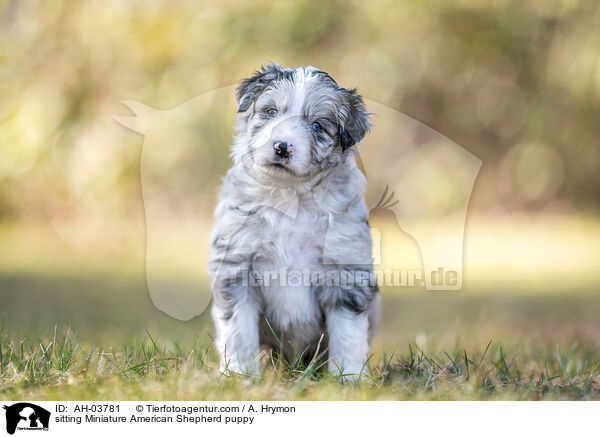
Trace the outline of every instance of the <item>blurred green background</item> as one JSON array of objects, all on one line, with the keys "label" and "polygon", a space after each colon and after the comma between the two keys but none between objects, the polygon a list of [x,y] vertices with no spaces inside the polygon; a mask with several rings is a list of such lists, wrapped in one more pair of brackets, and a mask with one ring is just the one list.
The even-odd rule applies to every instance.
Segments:
[{"label": "blurred green background", "polygon": [[[598,346],[600,207],[600,3],[589,1],[347,1],[131,1],[38,2],[0,1],[0,306],[7,328],[22,335],[53,330],[54,324],[73,326],[86,339],[144,336],[146,327],[161,326],[163,336],[189,335],[205,326],[202,318],[186,323],[174,321],[153,307],[146,288],[145,265],[146,230],[140,178],[140,160],[143,137],[115,123],[111,114],[131,115],[119,101],[130,99],[163,109],[172,108],[201,93],[234,84],[271,60],[286,66],[313,65],[330,73],[342,86],[357,87],[362,95],[422,122],[464,147],[484,161],[470,203],[465,242],[465,287],[459,294],[395,293],[387,289],[384,298],[399,305],[387,306],[379,347],[402,347],[420,335],[437,335],[440,344],[452,343],[461,334],[484,346],[491,335],[509,341],[527,332],[544,343],[580,341]],[[200,213],[190,228],[170,230],[184,234],[191,229],[207,241],[219,178],[230,165],[228,152],[233,116],[214,127],[224,144],[216,144],[210,158],[193,163],[206,188],[199,197]],[[164,270],[176,280],[178,259],[169,259]],[[206,259],[199,259],[197,268],[204,272]]]}]

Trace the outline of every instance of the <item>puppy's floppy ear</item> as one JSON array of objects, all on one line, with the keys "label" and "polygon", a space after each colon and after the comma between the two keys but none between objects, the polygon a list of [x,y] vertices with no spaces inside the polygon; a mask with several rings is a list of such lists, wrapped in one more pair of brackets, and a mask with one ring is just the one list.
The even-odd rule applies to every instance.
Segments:
[{"label": "puppy's floppy ear", "polygon": [[281,66],[275,63],[271,63],[266,66],[262,66],[260,71],[256,71],[254,76],[243,80],[238,87],[236,91],[236,96],[238,104],[238,112],[245,112],[270,83],[285,76],[285,73]]},{"label": "puppy's floppy ear", "polygon": [[349,105],[349,109],[347,119],[345,126],[341,126],[340,133],[340,144],[343,151],[351,147],[362,140],[371,127],[369,116],[371,115],[365,107],[362,97],[357,94],[356,88],[350,90],[341,88]]}]

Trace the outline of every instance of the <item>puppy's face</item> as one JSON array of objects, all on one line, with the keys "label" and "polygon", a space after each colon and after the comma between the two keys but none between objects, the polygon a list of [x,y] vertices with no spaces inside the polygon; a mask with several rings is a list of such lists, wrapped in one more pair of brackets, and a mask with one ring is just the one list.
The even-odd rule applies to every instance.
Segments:
[{"label": "puppy's face", "polygon": [[369,128],[368,114],[361,98],[355,91],[340,87],[328,74],[311,67],[284,69],[275,64],[270,64],[252,77],[243,81],[237,90],[238,110],[241,114],[241,133],[245,134],[245,150],[239,150],[245,166],[253,171],[258,171],[274,180],[311,178],[340,163],[345,151],[363,138]]}]

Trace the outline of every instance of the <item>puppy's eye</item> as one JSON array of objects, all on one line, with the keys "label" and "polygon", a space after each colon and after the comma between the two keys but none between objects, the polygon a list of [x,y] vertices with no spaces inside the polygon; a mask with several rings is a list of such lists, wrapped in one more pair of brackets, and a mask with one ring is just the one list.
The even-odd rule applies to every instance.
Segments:
[{"label": "puppy's eye", "polygon": [[316,122],[313,122],[312,125],[312,129],[315,133],[319,133],[323,131],[323,128],[320,123]]},{"label": "puppy's eye", "polygon": [[277,116],[278,112],[276,109],[272,108],[271,108],[267,110],[266,113],[269,117],[273,117]]}]

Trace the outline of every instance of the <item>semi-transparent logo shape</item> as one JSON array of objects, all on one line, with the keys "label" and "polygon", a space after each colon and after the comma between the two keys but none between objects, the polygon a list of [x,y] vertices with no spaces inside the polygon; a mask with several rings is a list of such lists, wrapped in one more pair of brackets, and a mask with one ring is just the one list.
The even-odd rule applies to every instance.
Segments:
[{"label": "semi-transparent logo shape", "polygon": [[[372,130],[358,146],[356,160],[367,181],[366,201],[373,240],[374,275],[380,287],[420,287],[426,290],[461,290],[463,277],[463,240],[469,199],[482,162],[477,157],[433,129],[389,107],[364,99],[373,123]],[[159,110],[135,101],[122,101],[136,116],[113,116],[120,124],[144,135],[140,169],[147,228],[146,270],[148,289],[153,302],[158,309],[177,319],[188,320],[202,313],[210,303],[210,294],[205,292],[209,280],[206,274],[207,236],[210,231],[200,217],[211,216],[214,205],[207,204],[207,199],[215,199],[218,176],[206,171],[225,161],[233,138],[236,113],[235,85],[204,93],[170,110]],[[337,285],[372,279],[337,277],[329,270],[321,272],[309,271],[248,272],[241,279],[249,284],[266,285],[265,281],[277,281],[283,285],[308,285],[330,281]],[[298,201],[293,185],[273,187],[273,199],[264,198],[264,207],[275,208],[293,219],[297,213]],[[325,235],[323,263],[327,264],[328,243]]]}]

